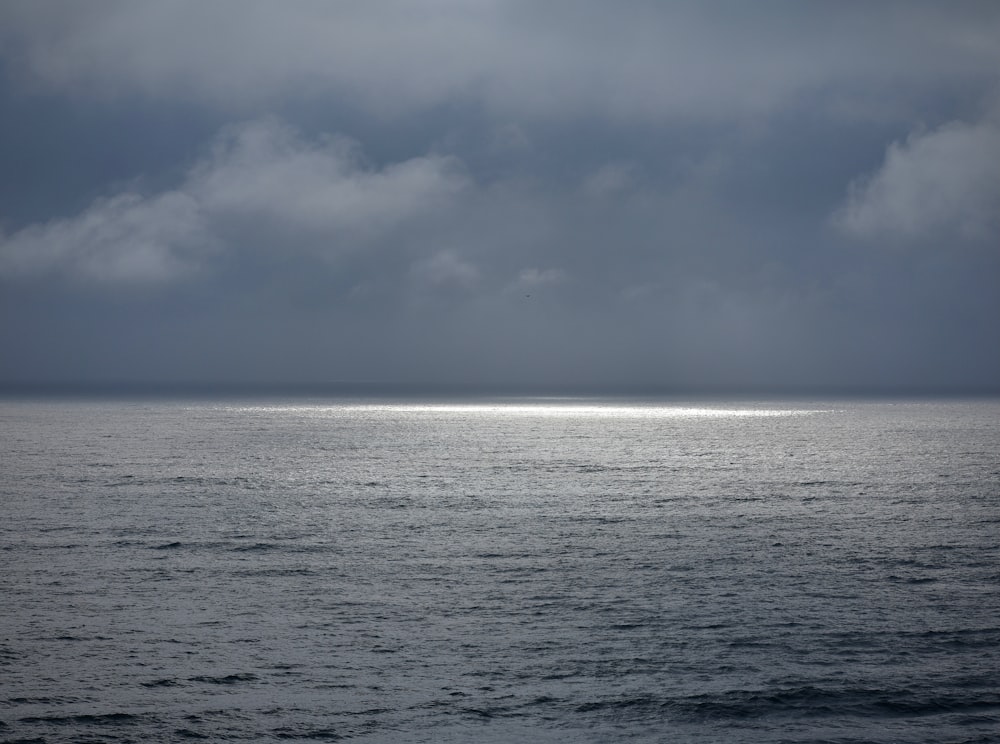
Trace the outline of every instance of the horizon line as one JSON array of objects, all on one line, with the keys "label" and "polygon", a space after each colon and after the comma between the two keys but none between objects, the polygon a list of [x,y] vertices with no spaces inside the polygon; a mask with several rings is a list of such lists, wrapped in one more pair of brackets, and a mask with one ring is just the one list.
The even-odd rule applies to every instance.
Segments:
[{"label": "horizon line", "polygon": [[710,385],[539,383],[456,382],[344,380],[304,382],[214,381],[81,380],[77,381],[0,381],[0,396],[5,397],[201,397],[264,397],[268,396],[313,397],[505,396],[522,397],[743,397],[922,398],[967,398],[1000,397],[1000,386],[835,384],[767,385]]}]

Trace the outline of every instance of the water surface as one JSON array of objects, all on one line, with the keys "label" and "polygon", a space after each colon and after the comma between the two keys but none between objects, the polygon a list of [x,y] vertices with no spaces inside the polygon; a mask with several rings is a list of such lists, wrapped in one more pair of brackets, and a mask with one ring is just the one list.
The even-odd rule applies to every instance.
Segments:
[{"label": "water surface", "polygon": [[1000,736],[1000,402],[698,402],[521,399],[470,401],[5,401],[0,404],[0,738],[9,741],[277,740],[387,742],[532,741],[575,742],[995,742]]}]

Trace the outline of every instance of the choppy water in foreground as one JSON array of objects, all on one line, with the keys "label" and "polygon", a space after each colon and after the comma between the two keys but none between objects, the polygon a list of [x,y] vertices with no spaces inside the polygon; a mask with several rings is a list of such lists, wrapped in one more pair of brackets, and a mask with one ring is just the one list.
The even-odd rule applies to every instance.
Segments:
[{"label": "choppy water in foreground", "polygon": [[835,402],[679,405],[662,402],[530,401],[471,404],[7,401],[0,410],[0,741],[246,741],[471,742],[1000,742],[1000,402],[931,403]]}]

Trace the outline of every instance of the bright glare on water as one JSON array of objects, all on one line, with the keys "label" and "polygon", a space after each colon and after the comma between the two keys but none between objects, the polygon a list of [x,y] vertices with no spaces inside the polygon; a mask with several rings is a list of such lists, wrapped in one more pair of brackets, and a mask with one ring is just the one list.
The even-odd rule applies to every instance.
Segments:
[{"label": "bright glare on water", "polygon": [[998,742],[1000,724],[1000,402],[670,402],[570,399],[447,401],[0,401],[0,738],[9,741],[125,741],[592,742]]},{"label": "bright glare on water", "polygon": [[581,403],[568,401],[554,403],[537,401],[514,403],[474,403],[457,404],[383,403],[373,404],[233,406],[233,412],[288,414],[303,416],[335,416],[355,413],[442,414],[455,414],[499,416],[560,417],[652,418],[682,418],[775,417],[805,415],[828,412],[803,408],[740,408],[637,404],[627,405]]}]

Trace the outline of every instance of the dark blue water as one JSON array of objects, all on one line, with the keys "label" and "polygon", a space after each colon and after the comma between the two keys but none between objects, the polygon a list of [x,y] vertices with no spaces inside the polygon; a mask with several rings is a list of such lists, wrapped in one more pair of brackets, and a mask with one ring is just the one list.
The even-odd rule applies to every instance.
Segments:
[{"label": "dark blue water", "polygon": [[705,403],[532,400],[457,405],[344,402],[0,402],[0,741],[215,741],[504,742],[1000,742],[1000,402]]}]

